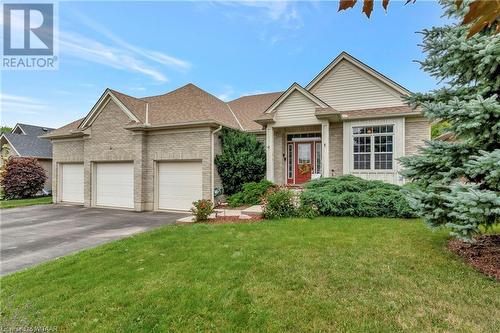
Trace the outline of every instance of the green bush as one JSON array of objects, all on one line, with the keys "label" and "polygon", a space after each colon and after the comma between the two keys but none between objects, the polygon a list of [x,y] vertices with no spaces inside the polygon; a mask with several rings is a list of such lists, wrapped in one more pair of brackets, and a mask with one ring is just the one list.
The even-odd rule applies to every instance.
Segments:
[{"label": "green bush", "polygon": [[263,180],[259,182],[252,182],[244,184],[242,191],[237,193],[233,195],[228,198],[228,202],[229,206],[234,207],[238,207],[244,205],[257,205],[261,204],[262,197],[265,195],[269,188],[273,187],[273,183],[267,180]]},{"label": "green bush", "polygon": [[295,197],[292,191],[288,189],[279,187],[268,191],[263,200],[263,214],[264,218],[269,219],[277,219],[284,218],[293,217],[297,216],[297,209],[294,202]]},{"label": "green bush", "polygon": [[215,159],[215,164],[222,181],[223,188],[226,195],[231,195],[241,191],[243,184],[250,182],[259,182],[264,178],[266,169],[266,155],[264,145],[256,139],[255,135],[230,129],[224,128],[221,133],[220,137],[222,145],[222,151]]},{"label": "green bush", "polygon": [[312,181],[306,185],[301,198],[304,204],[317,207],[319,214],[330,216],[384,217],[401,217],[406,218],[415,216],[414,215],[399,186],[378,181],[369,181],[350,175],[333,178],[328,178]]},{"label": "green bush", "polygon": [[313,218],[319,215],[316,206],[304,202],[292,191],[285,187],[271,187],[263,198],[262,200],[263,206],[263,216],[267,219],[277,219],[294,217]]}]

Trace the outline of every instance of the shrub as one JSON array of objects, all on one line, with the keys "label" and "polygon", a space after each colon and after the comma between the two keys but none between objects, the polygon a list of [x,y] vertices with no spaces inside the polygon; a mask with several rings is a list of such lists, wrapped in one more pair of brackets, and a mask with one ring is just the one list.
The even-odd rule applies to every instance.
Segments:
[{"label": "shrub", "polygon": [[205,221],[208,219],[209,215],[213,213],[214,211],[213,201],[206,199],[202,199],[197,201],[193,202],[193,207],[191,208],[191,212],[193,213],[195,217],[195,221],[199,222],[200,221]]},{"label": "shrub", "polygon": [[47,179],[46,172],[40,164],[35,158],[11,157],[7,161],[1,174],[0,185],[3,187],[6,199],[23,198],[27,198],[32,197],[42,190]]},{"label": "shrub", "polygon": [[285,187],[270,187],[263,199],[263,216],[267,219],[277,219],[294,217],[313,218],[319,215],[316,206],[305,203],[292,191]]},{"label": "shrub", "polygon": [[223,188],[226,195],[231,195],[241,191],[243,184],[250,182],[259,182],[264,178],[266,167],[266,155],[264,145],[258,141],[254,135],[230,129],[224,128],[221,133],[222,152],[215,159],[215,164],[222,181]]},{"label": "shrub", "polygon": [[307,184],[301,198],[305,205],[311,205],[317,207],[318,211],[321,215],[336,216],[382,217],[402,217],[404,218],[413,217],[413,213],[399,186],[378,181],[373,181],[365,180],[351,175],[334,178],[327,178],[314,181]]},{"label": "shrub", "polygon": [[266,194],[263,200],[263,214],[264,218],[269,219],[277,219],[297,216],[297,210],[295,202],[296,199],[292,191],[286,188],[282,187],[277,187],[275,188],[271,188]]},{"label": "shrub", "polygon": [[228,198],[228,202],[229,206],[234,207],[238,207],[244,205],[256,205],[261,204],[262,197],[265,195],[269,188],[274,187],[273,183],[267,180],[263,180],[259,182],[252,182],[244,184],[242,191],[237,193],[233,195]]}]

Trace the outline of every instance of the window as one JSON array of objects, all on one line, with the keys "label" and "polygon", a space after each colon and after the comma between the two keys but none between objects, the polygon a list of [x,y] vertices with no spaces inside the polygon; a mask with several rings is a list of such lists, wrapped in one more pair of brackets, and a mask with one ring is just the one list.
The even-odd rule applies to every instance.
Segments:
[{"label": "window", "polygon": [[287,137],[287,141],[294,141],[294,139],[312,139],[321,138],[321,133],[298,133],[296,134],[288,134]]},{"label": "window", "polygon": [[297,145],[298,151],[298,163],[301,164],[310,164],[311,162],[311,145],[310,143],[306,143],[304,144],[300,143]]},{"label": "window", "polygon": [[378,170],[391,170],[393,167],[393,137],[394,125],[381,125],[379,126],[363,126],[353,127],[353,166],[355,170],[369,170],[373,169]]},{"label": "window", "polygon": [[320,142],[317,142],[316,145],[316,174],[320,174],[321,172],[321,151],[322,146]]},{"label": "window", "polygon": [[287,150],[288,158],[287,156],[287,160],[288,170],[287,168],[288,175],[288,179],[293,179],[293,144],[288,144]]},{"label": "window", "polygon": [[361,170],[370,169],[371,161],[371,137],[354,137],[354,170]]}]

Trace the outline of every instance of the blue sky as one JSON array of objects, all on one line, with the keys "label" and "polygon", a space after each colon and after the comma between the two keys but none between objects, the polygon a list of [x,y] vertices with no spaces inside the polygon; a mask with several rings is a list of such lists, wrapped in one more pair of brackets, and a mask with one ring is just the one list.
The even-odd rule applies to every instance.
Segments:
[{"label": "blue sky", "polygon": [[56,128],[85,115],[107,87],[138,97],[161,94],[190,82],[227,101],[241,95],[284,90],[295,81],[304,86],[334,58],[344,50],[413,91],[426,91],[436,87],[436,81],[421,71],[414,61],[424,57],[418,45],[422,36],[414,32],[444,23],[439,5],[434,2],[421,1],[405,6],[403,2],[391,1],[387,15],[377,1],[370,20],[361,13],[361,4],[348,11],[337,13],[338,2],[132,2],[116,1],[112,2],[59,2],[59,69],[55,71],[2,71],[1,76],[1,124],[30,123]]}]

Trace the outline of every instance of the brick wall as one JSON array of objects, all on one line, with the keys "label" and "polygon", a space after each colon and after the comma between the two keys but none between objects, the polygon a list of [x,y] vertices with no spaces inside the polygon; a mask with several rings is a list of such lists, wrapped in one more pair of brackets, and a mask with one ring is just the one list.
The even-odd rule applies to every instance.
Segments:
[{"label": "brick wall", "polygon": [[[330,130],[329,153],[330,157],[329,163],[330,167],[329,176],[338,176],[343,174],[343,124],[338,122],[336,123],[330,123]],[[333,174],[331,170],[332,170],[333,168]]]},{"label": "brick wall", "polygon": [[52,141],[53,149],[52,172],[52,193],[54,202],[59,202],[61,198],[58,192],[58,184],[59,170],[58,165],[59,163],[72,162],[83,163],[84,157],[84,143],[83,139],[61,139]]},{"label": "brick wall", "polygon": [[[103,109],[92,124],[89,132],[90,137],[84,139],[72,140],[65,139],[53,140],[53,168],[54,172],[53,187],[57,199],[57,164],[65,162],[84,162],[84,205],[88,207],[92,205],[92,170],[94,162],[123,161],[134,162],[134,206],[137,211],[154,209],[154,170],[156,161],[200,160],[202,164],[202,192],[203,198],[210,199],[212,194],[211,185],[212,170],[211,143],[212,129],[208,127],[179,130],[165,130],[150,132],[134,132],[124,128],[130,121],[126,114],[111,100]],[[215,144],[215,152],[221,151],[220,140],[216,137]],[[215,169],[215,186],[221,186],[220,178]]]}]

